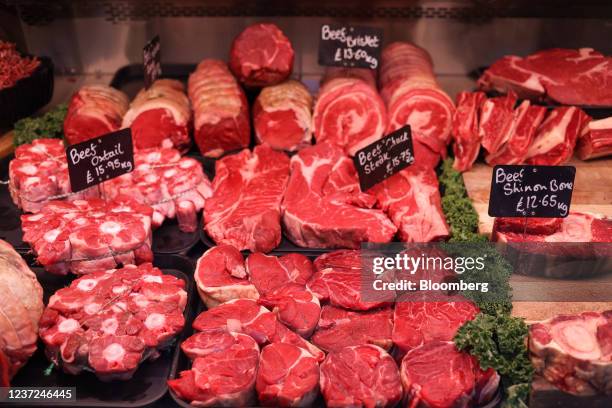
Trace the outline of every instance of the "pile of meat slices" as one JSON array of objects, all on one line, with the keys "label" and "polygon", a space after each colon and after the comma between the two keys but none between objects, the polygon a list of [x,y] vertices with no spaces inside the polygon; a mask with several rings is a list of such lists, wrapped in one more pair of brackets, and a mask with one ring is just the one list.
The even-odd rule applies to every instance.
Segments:
[{"label": "pile of meat slices", "polygon": [[[494,399],[500,378],[493,370],[481,370],[474,358],[457,350],[452,341],[458,327],[475,316],[479,309],[462,297],[455,302],[398,302],[393,309],[393,298],[366,302],[361,295],[361,260],[358,250],[343,250],[323,254],[312,262],[301,254],[289,254],[279,257],[253,253],[246,258],[233,246],[224,245],[209,249],[198,261],[195,277],[200,294],[208,309],[197,317],[193,325],[195,333],[180,346],[193,363],[191,368],[180,373],[178,378],[169,381],[170,388],[176,395],[194,405],[205,406],[249,405],[258,400],[270,406],[309,406],[320,392],[328,406],[365,406],[392,407],[403,399],[412,406],[452,407],[459,403],[473,405],[486,403]],[[414,327],[421,327],[427,336],[414,336]]]}]

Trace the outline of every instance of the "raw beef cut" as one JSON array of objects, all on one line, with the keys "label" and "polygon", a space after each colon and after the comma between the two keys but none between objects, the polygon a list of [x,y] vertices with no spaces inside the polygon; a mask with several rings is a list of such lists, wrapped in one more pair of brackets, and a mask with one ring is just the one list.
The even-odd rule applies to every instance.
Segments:
[{"label": "raw beef cut", "polygon": [[311,355],[304,350],[293,345],[281,343],[273,343],[263,348],[261,355],[256,381],[256,387],[260,403],[264,406],[285,407],[306,407],[311,406],[318,394],[319,388],[319,364]]},{"label": "raw beef cut", "polygon": [[389,308],[378,309],[360,312],[352,311],[332,306],[325,305],[322,310],[317,328],[311,339],[312,343],[327,352],[340,351],[343,347],[370,344],[374,344],[388,351],[392,347],[393,311]]},{"label": "raw beef cut", "polygon": [[244,92],[223,61],[206,59],[199,63],[195,71],[189,76],[188,87],[188,93],[194,113],[194,139],[202,155],[209,157],[217,158],[227,152],[244,148],[249,145],[250,137],[250,120],[248,103]]},{"label": "raw beef cut", "polygon": [[491,401],[496,395],[499,383],[499,376],[493,369],[483,371],[479,366],[476,358],[466,353],[459,352],[455,347],[454,343],[449,341],[431,341],[409,351],[403,359],[401,365],[401,379],[406,397],[407,407],[431,407],[444,408],[481,406]]},{"label": "raw beef cut", "polygon": [[533,165],[559,165],[567,161],[571,157],[578,137],[591,119],[580,108],[573,107],[559,107],[550,112],[539,128],[538,132],[528,150],[526,157],[526,163]]},{"label": "raw beef cut", "polygon": [[291,174],[282,203],[282,215],[287,237],[298,246],[313,248],[357,248],[363,242],[378,242],[382,243],[391,241],[396,231],[396,227],[381,210],[373,208],[376,200],[374,196],[361,192],[353,162],[338,148],[325,143],[303,149],[291,159]]},{"label": "raw beef cut", "polygon": [[182,343],[181,348],[193,361],[191,369],[180,372],[179,377],[168,381],[170,390],[193,406],[250,406],[255,401],[255,377],[258,366],[259,348],[256,342],[250,336],[218,330],[210,332],[194,334]]},{"label": "raw beef cut", "polygon": [[152,222],[154,228],[160,226],[166,218],[176,218],[181,231],[188,232],[195,232],[198,227],[198,214],[204,207],[204,201],[212,195],[212,189],[210,181],[203,171],[202,166],[197,160],[187,157],[182,157],[177,150],[169,148],[154,148],[137,151],[134,155],[135,169],[131,172],[105,182],[99,186],[103,197],[108,200],[120,195],[127,195],[141,203],[151,206],[153,210]]},{"label": "raw beef cut", "polygon": [[49,201],[37,214],[21,215],[23,241],[30,245],[39,263],[49,272],[56,274],[67,274],[69,271],[79,275],[112,268],[118,265],[138,264],[152,261],[153,257],[151,250],[151,221],[152,209],[125,196],[117,196],[114,201],[105,202],[99,199],[77,200],[71,202],[57,201]]},{"label": "raw beef cut", "polygon": [[[393,301],[393,295],[386,292],[378,293],[372,290],[367,292],[363,289],[368,287],[369,282],[362,270],[362,262],[359,250],[340,250],[323,254],[315,260],[315,273],[307,286],[322,301],[329,301],[332,305],[348,309],[362,311],[384,306]],[[366,293],[373,298],[371,301],[365,301],[361,298]],[[369,274],[367,276],[373,280],[375,275]]]},{"label": "raw beef cut", "polygon": [[405,42],[394,42],[384,48],[381,57],[381,67],[380,78],[381,94],[386,104],[388,116],[387,134],[406,125],[410,125],[414,142],[430,151],[426,153],[425,157],[415,154],[415,161],[434,166],[437,164],[437,159],[432,159],[430,155],[446,157],[446,147],[450,140],[454,112],[455,108],[452,100],[441,88],[437,82],[433,70],[433,62],[427,51],[415,45]]},{"label": "raw beef cut", "polygon": [[320,380],[321,391],[328,407],[376,407],[380,408],[393,407],[402,399],[402,388],[398,368],[391,356],[381,348],[373,345],[360,345],[347,347],[335,352],[330,353],[321,365]]},{"label": "raw beef cut", "polygon": [[111,270],[99,270],[72,281],[68,287],[59,290],[49,299],[49,303],[40,320],[40,336],[46,347],[47,357],[67,373],[78,374],[85,370],[93,371],[99,379],[106,381],[121,379],[130,379],[141,362],[158,358],[160,350],[169,345],[183,328],[185,321],[183,313],[187,300],[184,281],[173,276],[164,274],[148,262],[139,266],[129,265],[121,269]]},{"label": "raw beef cut", "polygon": [[259,295],[254,285],[249,282],[247,272],[244,265],[244,260],[242,254],[234,247],[230,245],[220,245],[207,250],[198,260],[194,274],[194,278],[201,298],[208,308],[212,308],[229,300],[243,298],[254,299],[258,299]]},{"label": "raw beef cut", "polygon": [[230,52],[229,65],[233,73],[241,83],[248,87],[262,87],[276,84],[288,78],[293,70],[294,52],[291,43],[277,25],[270,23],[249,25],[233,41]]},{"label": "raw beef cut", "polygon": [[471,92],[463,91],[458,94],[456,100],[456,109],[453,117],[452,128],[452,134],[454,141],[453,149],[455,157],[452,167],[461,172],[469,170],[477,159],[480,148],[479,121],[481,107],[486,98],[484,92]]},{"label": "raw beef cut", "polygon": [[612,116],[604,119],[591,121],[578,138],[576,149],[577,156],[582,160],[588,160],[612,155]]},{"label": "raw beef cut", "polygon": [[127,112],[129,103],[128,97],[122,92],[111,87],[103,85],[88,85],[83,87],[73,95],[70,101],[67,114],[64,121],[64,135],[68,144],[74,144],[85,141],[104,134],[118,130],[121,126],[123,116]]},{"label": "raw beef cut", "polygon": [[572,49],[563,49],[557,48],[540,51],[523,58],[516,56],[506,56],[493,63],[484,73],[478,81],[480,88],[484,90],[493,90],[504,93],[511,90],[517,93],[519,97],[532,99],[545,97],[561,104],[569,105],[612,106],[612,94],[610,90],[612,83],[612,58],[603,55],[590,48]]},{"label": "raw beef cut", "polygon": [[122,128],[131,127],[133,144],[135,149],[152,148],[174,148],[184,153],[189,149],[191,142],[189,134],[191,126],[191,108],[182,83],[178,80],[166,79],[158,79],[149,88],[140,90],[131,104],[123,119]]},{"label": "raw beef cut", "polygon": [[327,142],[344,150],[346,154],[353,155],[360,149],[374,142],[383,136],[387,122],[387,116],[384,104],[375,87],[356,77],[338,77],[330,80],[321,86],[314,108],[313,117],[313,126],[315,137],[317,143]]},{"label": "raw beef cut", "polygon": [[479,311],[478,307],[465,299],[461,301],[446,302],[420,301],[398,301],[395,306],[393,318],[393,333],[392,338],[397,350],[397,356],[403,357],[405,353],[428,342],[436,340],[447,341],[452,341],[457,331],[465,322],[474,318]]},{"label": "raw beef cut", "polygon": [[18,146],[15,150],[15,157],[9,164],[9,189],[13,203],[25,212],[38,212],[49,200],[65,200],[69,201],[89,198],[98,196],[98,189],[94,187],[83,190],[77,193],[72,193],[69,177],[64,144],[61,139],[35,139],[32,143]]},{"label": "raw beef cut", "polygon": [[450,232],[442,208],[437,176],[433,168],[428,166],[414,165],[399,172],[373,187],[370,192],[376,196],[378,202],[377,206],[385,212],[397,227],[399,239],[404,242],[426,242],[443,240],[449,236]]},{"label": "raw beef cut", "polygon": [[218,244],[230,244],[241,250],[249,249],[253,252],[269,252],[280,244],[281,237],[280,214],[281,202],[289,176],[289,157],[282,152],[275,151],[267,145],[255,146],[253,152],[246,149],[236,154],[227,156],[217,161],[215,165],[216,173],[213,182],[213,196],[206,201],[204,213],[205,229],[209,236]]},{"label": "raw beef cut", "polygon": [[263,88],[257,98],[253,108],[253,119],[255,134],[258,143],[266,143],[276,150],[295,151],[311,144],[312,135],[312,98],[308,90],[300,81],[289,80],[279,84]]},{"label": "raw beef cut", "polygon": [[498,151],[493,155],[490,154],[486,156],[486,161],[489,165],[494,166],[498,164],[509,165],[514,165],[523,163],[535,135],[546,114],[546,108],[542,106],[532,105],[528,100],[524,100],[514,111],[512,123],[505,139]]},{"label": "raw beef cut", "polygon": [[264,295],[288,284],[295,284],[304,287],[311,277],[314,272],[313,265],[309,258],[301,254],[293,253],[278,257],[265,255],[260,253],[254,253],[249,255],[246,261],[246,267],[250,280],[256,287],[258,292],[262,295]]},{"label": "raw beef cut", "polygon": [[612,351],[612,309],[604,312],[586,312],[576,315],[560,315],[544,321],[531,325],[529,331],[529,346],[532,362],[537,373],[563,391],[577,395],[588,395],[601,394],[612,395]]},{"label": "raw beef cut", "polygon": [[27,361],[36,349],[37,345],[39,320],[43,310],[43,290],[36,277],[18,253],[5,241],[0,240],[0,378],[0,386],[8,386],[8,382]]},{"label": "raw beef cut", "polygon": [[489,155],[495,155],[507,139],[510,133],[514,117],[514,109],[517,99],[515,93],[511,93],[505,96],[490,98],[484,101],[481,108],[481,113],[479,125],[479,137],[483,146],[487,151]]},{"label": "raw beef cut", "polygon": [[377,83],[377,75],[376,71],[371,69],[365,68],[359,68],[337,67],[328,66],[325,70],[324,75],[321,81],[321,85],[335,78],[353,78],[360,79],[365,82],[372,86],[371,87],[376,89]]},{"label": "raw beef cut", "polygon": [[278,342],[292,344],[305,350],[321,362],[325,356],[322,351],[289,329],[277,320],[276,315],[252,299],[234,299],[201,313],[195,320],[193,324],[194,329],[205,332],[222,329],[227,331],[247,334],[253,338],[261,345]]}]

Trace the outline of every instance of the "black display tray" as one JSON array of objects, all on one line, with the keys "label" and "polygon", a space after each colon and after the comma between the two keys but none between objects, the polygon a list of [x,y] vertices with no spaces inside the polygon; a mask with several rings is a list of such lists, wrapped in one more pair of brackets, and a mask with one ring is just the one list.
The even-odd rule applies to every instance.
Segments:
[{"label": "black display tray", "polygon": [[[93,373],[87,372],[77,375],[66,374],[55,367],[48,376],[43,373],[51,365],[44,353],[44,345],[40,341],[36,352],[28,362],[12,380],[11,387],[76,387],[77,401],[28,403],[5,404],[12,406],[58,406],[81,407],[140,407],[149,405],[162,398],[167,392],[167,380],[170,375],[174,375],[174,370],[181,352],[178,344],[183,340],[186,333],[190,332],[193,318],[194,286],[192,277],[194,265],[190,259],[176,255],[155,255],[154,265],[162,269],[164,273],[179,277],[185,281],[188,298],[184,314],[186,319],[185,328],[179,335],[176,341],[155,360],[143,362],[130,380],[105,383],[97,379]],[[31,268],[36,274],[44,290],[44,300],[46,305],[50,296],[59,289],[68,285],[74,277],[53,275],[45,272],[40,266]]]}]

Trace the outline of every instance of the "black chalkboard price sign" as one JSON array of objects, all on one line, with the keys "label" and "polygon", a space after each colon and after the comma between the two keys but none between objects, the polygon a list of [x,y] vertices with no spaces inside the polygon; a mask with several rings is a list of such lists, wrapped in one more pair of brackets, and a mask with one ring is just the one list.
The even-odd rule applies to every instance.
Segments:
[{"label": "black chalkboard price sign", "polygon": [[350,26],[334,24],[325,24],[321,27],[319,47],[318,64],[326,66],[353,67],[375,69],[379,67],[383,30],[379,28],[358,26]]},{"label": "black chalkboard price sign", "polygon": [[381,139],[361,149],[354,155],[353,160],[358,174],[361,190],[366,191],[375,185],[390,177],[405,168],[411,165],[414,161],[414,157],[412,139],[410,126],[406,125]]},{"label": "black chalkboard price sign", "polygon": [[161,52],[160,37],[156,36],[148,43],[147,43],[143,49],[144,80],[145,84],[145,88],[149,88],[155,81],[155,80],[161,76]]},{"label": "black chalkboard price sign", "polygon": [[77,192],[132,171],[134,167],[134,158],[131,129],[127,128],[86,141],[68,146],[66,152],[70,182],[73,192]]},{"label": "black chalkboard price sign", "polygon": [[494,167],[491,184],[491,191],[489,201],[488,215],[495,217],[534,217],[563,218],[567,216],[569,212],[576,170],[574,166],[540,166],[518,165],[499,165]]}]

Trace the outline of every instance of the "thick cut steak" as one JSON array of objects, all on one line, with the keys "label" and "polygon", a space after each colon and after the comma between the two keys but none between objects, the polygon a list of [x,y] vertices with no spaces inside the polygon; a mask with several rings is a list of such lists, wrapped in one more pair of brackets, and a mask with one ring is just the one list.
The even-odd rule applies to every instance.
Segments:
[{"label": "thick cut steak", "polygon": [[248,147],[250,139],[250,129],[249,106],[244,92],[223,61],[210,59],[205,59],[199,63],[195,71],[189,76],[188,87],[188,93],[194,113],[194,139],[202,155],[217,158],[227,152]]},{"label": "thick cut steak", "polygon": [[563,391],[578,395],[592,395],[600,393],[612,395],[612,317],[612,310],[601,312],[587,312],[577,315],[560,315],[539,323],[530,326],[529,343],[531,358],[537,373],[543,376],[551,383]]},{"label": "thick cut steak", "polygon": [[609,90],[612,85],[612,59],[590,48],[572,49],[563,49],[558,48],[540,51],[523,58],[516,56],[506,56],[498,60],[487,69],[478,81],[479,86],[485,90],[493,90],[505,93],[511,90],[515,92],[522,98],[541,98],[545,97],[561,104],[569,105],[612,106],[612,94]]},{"label": "thick cut steak", "polygon": [[455,155],[453,166],[456,170],[463,172],[469,170],[477,159],[480,148],[479,121],[481,107],[486,98],[484,92],[471,92],[463,91],[458,94],[456,98],[456,110],[453,117],[452,130],[452,136],[454,140],[453,150]]},{"label": "thick cut steak", "polygon": [[122,128],[132,128],[132,141],[135,149],[152,148],[175,148],[184,153],[189,149],[191,142],[189,134],[191,123],[191,108],[182,83],[178,80],[166,79],[159,79],[153,83],[149,89],[142,88],[131,103],[129,109],[123,118]]},{"label": "thick cut steak", "polygon": [[111,87],[102,85],[88,85],[83,87],[73,95],[70,101],[67,114],[64,123],[64,134],[68,144],[75,144],[117,130],[121,127],[123,115],[127,112],[129,103],[128,97],[122,92]]},{"label": "thick cut steak", "polygon": [[204,333],[197,333],[188,338],[181,346],[186,355],[193,360],[191,369],[182,371],[177,378],[168,380],[169,388],[182,399],[195,406],[249,406],[255,401],[255,378],[258,366],[259,348],[256,342],[249,336],[242,334],[218,330]]},{"label": "thick cut steak", "polygon": [[401,365],[401,380],[406,394],[407,406],[412,407],[426,407],[447,408],[480,406],[489,402],[495,397],[499,383],[499,376],[494,370],[490,369],[486,371],[481,370],[476,359],[468,354],[460,352],[456,349],[454,343],[449,341],[431,341],[409,351],[403,359]]},{"label": "thick cut steak", "polygon": [[391,356],[380,347],[372,345],[360,345],[347,347],[335,352],[330,353],[321,365],[320,382],[321,390],[328,407],[359,407],[380,408],[393,407],[402,399],[402,388],[398,368]]},{"label": "thick cut steak", "polygon": [[514,117],[514,109],[517,99],[514,93],[508,94],[510,95],[491,98],[484,101],[481,108],[481,114],[479,124],[479,137],[483,146],[487,151],[489,155],[495,155],[507,139],[510,133]]},{"label": "thick cut steak", "polygon": [[300,82],[293,80],[288,80],[277,85],[269,86],[262,89],[255,102],[253,109],[253,120],[256,138],[258,143],[266,143],[276,150],[295,151],[310,145],[312,137],[312,98],[307,88]]},{"label": "thick cut steak", "polygon": [[92,371],[102,380],[129,379],[142,361],[157,358],[161,349],[167,346],[182,329],[185,322],[183,313],[187,300],[184,280],[163,273],[149,263],[138,266],[129,265],[121,269],[95,272],[75,280],[66,288],[61,289],[52,295],[40,321],[40,336],[46,346],[49,358],[68,373],[77,374],[84,369]]},{"label": "thick cut steak", "polygon": [[344,347],[368,344],[374,344],[386,350],[390,349],[393,344],[391,338],[393,326],[393,311],[389,308],[378,309],[360,312],[352,311],[332,306],[325,305],[322,310],[320,319],[316,330],[311,339],[314,344],[327,352],[338,351]]},{"label": "thick cut steak", "polygon": [[373,208],[376,200],[374,196],[361,192],[353,162],[337,147],[324,143],[303,149],[291,159],[291,173],[282,204],[283,222],[287,237],[298,246],[313,248],[357,248],[363,242],[389,242],[395,234],[396,227],[381,210]]},{"label": "thick cut steak", "polygon": [[591,121],[579,137],[576,148],[577,156],[582,160],[588,160],[612,155],[612,116],[604,119]]},{"label": "thick cut steak", "polygon": [[265,406],[288,407],[306,407],[311,406],[318,394],[319,388],[319,362],[304,350],[293,345],[282,343],[273,343],[264,347],[261,354],[256,381],[256,387],[260,403]]},{"label": "thick cut steak", "polygon": [[293,283],[304,287],[311,277],[314,272],[313,265],[309,258],[301,254],[293,253],[278,257],[258,253],[254,253],[249,255],[246,261],[246,267],[250,280],[256,287],[258,292],[263,295],[278,289],[287,284]]},{"label": "thick cut steak", "polygon": [[246,28],[234,39],[230,52],[229,65],[232,71],[239,81],[248,87],[262,87],[276,84],[288,78],[292,71],[294,58],[294,51],[291,43],[277,25],[269,23],[263,24],[252,24]]},{"label": "thick cut steak", "polygon": [[253,299],[258,299],[259,295],[255,286],[249,281],[242,254],[234,247],[230,245],[219,245],[208,250],[198,259],[194,276],[201,299],[209,309],[229,300],[242,298]]},{"label": "thick cut steak", "polygon": [[217,244],[230,244],[241,250],[248,249],[254,252],[269,252],[279,244],[281,239],[280,212],[282,199],[289,176],[289,158],[285,153],[276,151],[266,145],[255,146],[253,152],[246,149],[237,154],[226,156],[216,162],[216,173],[213,183],[213,196],[206,201],[204,210],[205,230]]}]

